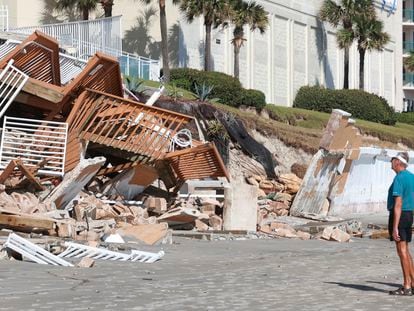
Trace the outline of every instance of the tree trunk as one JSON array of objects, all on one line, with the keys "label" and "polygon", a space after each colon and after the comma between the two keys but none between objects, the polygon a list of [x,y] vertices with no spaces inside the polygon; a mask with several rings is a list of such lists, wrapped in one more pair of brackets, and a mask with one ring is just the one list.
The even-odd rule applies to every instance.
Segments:
[{"label": "tree trunk", "polygon": [[345,47],[344,52],[344,80],[343,87],[344,89],[348,89],[349,87],[349,47]]},{"label": "tree trunk", "polygon": [[210,23],[206,23],[205,26],[206,31],[205,38],[205,42],[204,69],[206,71],[210,71],[211,69],[211,36],[212,24]]},{"label": "tree trunk", "polygon": [[236,42],[234,45],[234,77],[238,79],[239,79],[239,69],[240,59],[239,61],[240,53],[240,47]]},{"label": "tree trunk", "polygon": [[110,1],[106,0],[108,1],[101,1],[105,14],[105,17],[111,17],[112,15],[112,6],[114,5],[113,1],[109,0]]},{"label": "tree trunk", "polygon": [[364,90],[364,71],[365,53],[365,49],[358,49],[359,53],[359,88],[360,90]]},{"label": "tree trunk", "polygon": [[159,0],[160,15],[160,19],[161,41],[161,47],[163,66],[163,78],[165,82],[169,82],[170,78],[169,58],[168,43],[167,24],[166,17],[165,0]]},{"label": "tree trunk", "polygon": [[83,20],[89,20],[89,10],[86,8],[85,7],[82,11],[82,14]]}]

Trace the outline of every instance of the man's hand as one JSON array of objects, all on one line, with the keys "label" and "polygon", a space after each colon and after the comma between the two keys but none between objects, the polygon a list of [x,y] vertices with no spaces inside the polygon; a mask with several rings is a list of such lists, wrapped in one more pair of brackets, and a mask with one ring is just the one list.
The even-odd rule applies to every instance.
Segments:
[{"label": "man's hand", "polygon": [[400,241],[400,238],[398,229],[394,229],[393,232],[392,236],[393,236],[394,241],[398,241],[396,242]]}]

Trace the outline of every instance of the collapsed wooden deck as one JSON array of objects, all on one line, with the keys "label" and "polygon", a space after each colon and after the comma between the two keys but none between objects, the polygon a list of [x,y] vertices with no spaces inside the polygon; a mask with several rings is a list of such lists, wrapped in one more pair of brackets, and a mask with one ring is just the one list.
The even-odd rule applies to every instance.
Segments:
[{"label": "collapsed wooden deck", "polygon": [[66,147],[65,172],[72,170],[93,145],[104,156],[111,158],[116,153],[117,163],[110,168],[104,167],[101,173],[129,168],[139,164],[154,166],[161,161],[163,165],[157,167],[167,168],[176,184],[189,179],[198,179],[210,177],[229,177],[222,160],[214,144],[194,141],[188,149],[174,151],[170,149],[172,138],[189,123],[193,121],[192,117],[123,98],[123,85],[118,61],[111,57],[98,53],[93,56],[79,74],[64,85],[61,81],[59,57],[59,47],[55,39],[37,31],[13,49],[0,61],[0,69],[4,68],[9,60],[13,59],[17,68],[29,75],[29,79],[15,101],[30,108],[35,112],[39,110],[44,112],[44,120],[54,120],[65,121],[69,127]]}]

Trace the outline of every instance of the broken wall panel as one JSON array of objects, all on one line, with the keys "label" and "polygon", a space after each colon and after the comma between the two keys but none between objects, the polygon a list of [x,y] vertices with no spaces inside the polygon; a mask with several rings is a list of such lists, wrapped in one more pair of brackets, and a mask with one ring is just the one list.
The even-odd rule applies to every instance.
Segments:
[{"label": "broken wall panel", "polygon": [[325,201],[329,196],[331,189],[337,175],[337,170],[341,161],[342,155],[329,155],[325,150],[319,150],[313,157],[305,175],[300,189],[296,195],[290,210],[290,214],[293,216],[304,216],[308,214],[322,215]]},{"label": "broken wall panel", "polygon": [[96,90],[117,96],[123,96],[123,91],[121,74],[119,64],[116,59],[101,53],[97,53],[91,58],[90,58],[87,64],[79,75],[70,83],[65,86],[64,93],[67,94],[78,94],[87,88]]},{"label": "broken wall panel", "polygon": [[8,53],[0,61],[0,68],[4,68],[12,58],[15,62],[15,66],[32,78],[41,81],[53,84],[59,86],[61,85],[59,63],[59,48],[56,40],[36,30],[34,33]]},{"label": "broken wall panel", "polygon": [[[391,168],[390,160],[392,156],[396,155],[398,150],[364,147],[360,149],[360,157],[352,162],[348,172],[345,168],[341,175],[347,180],[343,187],[334,187],[331,194],[331,206],[328,214],[334,216],[342,215],[380,213],[386,213],[386,205],[389,185],[390,186],[395,175]],[[414,172],[414,163],[410,161],[408,171]],[[414,158],[414,152],[409,152],[410,159]]]},{"label": "broken wall panel", "polygon": [[42,163],[42,168],[37,172],[40,174],[55,176],[63,176],[66,150],[67,128],[67,123],[9,117],[6,116],[3,125],[3,132],[0,149],[0,166],[4,168],[11,160],[19,158],[27,167],[37,168]]}]

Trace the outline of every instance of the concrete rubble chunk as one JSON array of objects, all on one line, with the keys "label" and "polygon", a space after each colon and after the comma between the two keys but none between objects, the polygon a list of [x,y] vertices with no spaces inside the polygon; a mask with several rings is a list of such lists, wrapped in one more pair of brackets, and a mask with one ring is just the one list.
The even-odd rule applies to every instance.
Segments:
[{"label": "concrete rubble chunk", "polygon": [[214,215],[209,218],[209,224],[213,229],[214,230],[222,230],[223,222],[222,220],[219,216],[215,215]]},{"label": "concrete rubble chunk", "polygon": [[299,190],[302,183],[302,179],[301,179],[294,174],[292,173],[288,173],[290,174],[281,174],[279,177],[279,181],[285,186],[286,190],[287,193],[292,194],[296,194]]},{"label": "concrete rubble chunk", "polygon": [[149,197],[145,199],[144,203],[144,207],[147,208],[148,211],[154,212],[158,214],[162,214],[166,212],[167,210],[167,203],[165,198]]},{"label": "concrete rubble chunk", "polygon": [[157,218],[158,222],[167,222],[169,226],[178,226],[188,224],[194,224],[196,218],[201,220],[205,219],[209,219],[208,215],[202,213],[196,209],[190,208],[183,208],[179,207],[170,210]]},{"label": "concrete rubble chunk", "polygon": [[209,230],[210,227],[204,222],[198,219],[196,219],[195,222],[195,228],[199,231],[205,231]]},{"label": "concrete rubble chunk", "polygon": [[335,229],[334,229],[331,235],[330,239],[339,242],[346,242],[350,241],[351,236],[347,233],[337,228]]},{"label": "concrete rubble chunk", "polygon": [[209,216],[215,215],[216,213],[215,214],[216,209],[216,205],[212,205],[211,204],[207,205],[204,205],[200,207],[200,211],[205,214]]},{"label": "concrete rubble chunk", "polygon": [[140,241],[148,245],[154,245],[162,243],[167,237],[169,233],[168,223],[161,223],[159,224],[143,224],[137,225],[125,224],[121,224],[119,229],[116,230],[117,233],[124,237],[124,239],[129,240],[131,239]]},{"label": "concrete rubble chunk", "polygon": [[87,257],[82,258],[81,261],[75,266],[82,268],[90,268],[94,266],[95,262],[95,260],[91,258]]},{"label": "concrete rubble chunk", "polygon": [[62,181],[52,192],[45,200],[45,202],[53,202],[57,209],[67,209],[78,195],[83,188],[95,175],[105,162],[107,160],[103,157],[95,157],[97,158],[85,159],[81,160],[79,163],[72,171],[65,175],[64,179]]}]

